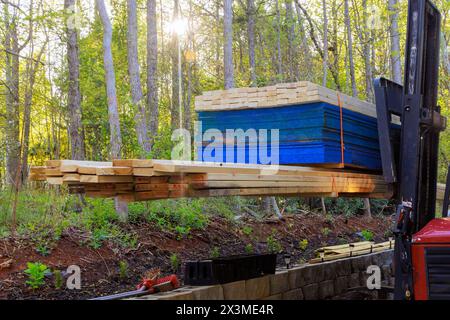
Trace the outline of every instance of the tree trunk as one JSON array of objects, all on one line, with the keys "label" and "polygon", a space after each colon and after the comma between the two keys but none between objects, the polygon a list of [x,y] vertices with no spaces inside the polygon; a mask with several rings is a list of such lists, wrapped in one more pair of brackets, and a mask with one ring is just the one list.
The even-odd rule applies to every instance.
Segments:
[{"label": "tree trunk", "polygon": [[[5,25],[5,48],[9,52],[5,54],[5,73],[6,95],[6,120],[9,127],[5,130],[6,158],[6,184],[16,184],[19,168],[21,146],[20,145],[19,122],[19,58],[18,54],[19,48],[18,42],[17,23],[15,16],[11,17],[9,11],[9,5],[4,3]],[[10,52],[17,53],[12,55]]]},{"label": "tree trunk", "polygon": [[322,4],[323,8],[323,34],[324,32],[323,39],[323,75],[322,84],[325,88],[327,85],[327,81],[328,61],[328,20],[327,13],[326,0],[323,0]]},{"label": "tree trunk", "polygon": [[441,39],[442,55],[442,59],[445,71],[446,71],[447,75],[449,75],[450,77],[450,58],[448,50],[448,43],[445,37],[445,35],[443,31],[441,34]]},{"label": "tree trunk", "polygon": [[293,9],[291,0],[285,1],[286,15],[287,28],[288,50],[288,62],[289,70],[288,81],[295,81],[299,79],[298,69],[297,60],[296,62],[297,57],[297,53],[295,41],[295,25],[293,17]]},{"label": "tree trunk", "polygon": [[344,0],[345,14],[345,22],[347,34],[348,57],[349,65],[350,71],[349,69],[350,79],[351,77],[352,94],[355,98],[359,95],[358,94],[355,75],[355,69],[353,53],[353,44],[352,33],[350,16],[349,11],[349,7],[348,0]]},{"label": "tree trunk", "polygon": [[305,71],[302,72],[301,78],[307,80],[312,80],[313,76],[313,71],[311,61],[311,53],[309,48],[305,29],[304,29],[302,13],[300,8],[297,2],[295,2],[295,6],[297,15],[298,23],[300,31],[301,41],[301,46],[303,54],[303,68],[300,69]]},{"label": "tree trunk", "polygon": [[[111,158],[114,159],[119,159],[121,156],[121,150],[122,142],[119,118],[117,97],[115,83],[115,74],[111,49],[112,35],[112,27],[105,6],[104,0],[96,0],[96,6],[103,25],[103,39],[104,61],[106,88],[108,106],[108,110],[110,130]],[[116,211],[122,221],[126,221],[128,217],[128,212],[127,205],[116,197],[115,202]]]},{"label": "tree trunk", "polygon": [[[71,147],[71,157],[75,160],[84,160],[85,156],[84,143],[82,133],[82,121],[81,96],[79,82],[79,58],[78,33],[75,26],[68,26],[66,31],[67,33],[67,56],[69,77],[68,90],[68,99],[69,121],[68,128]],[[64,0],[64,7],[66,11],[76,6],[76,0]]]},{"label": "tree trunk", "polygon": [[399,84],[403,84],[402,77],[402,67],[400,59],[400,42],[398,21],[399,17],[398,0],[389,0],[388,7],[390,19],[390,25],[391,47],[390,45],[391,53],[391,64],[393,81],[397,82]]},{"label": "tree trunk", "polygon": [[362,0],[363,14],[363,33],[364,35],[362,40],[363,44],[364,65],[365,67],[366,91],[366,96],[367,100],[373,102],[373,75],[372,71],[371,50],[371,43],[367,23],[367,0]]},{"label": "tree trunk", "polygon": [[224,83],[225,89],[230,89],[234,87],[234,77],[233,54],[233,25],[232,27],[233,19],[233,12],[232,10],[233,0],[224,0]]},{"label": "tree trunk", "polygon": [[147,0],[147,101],[149,116],[149,135],[150,143],[152,146],[155,137],[158,133],[159,107],[158,109],[158,80],[157,76],[158,54],[157,24],[156,11],[156,0]]},{"label": "tree trunk", "polygon": [[275,0],[276,10],[276,19],[277,39],[277,76],[282,79],[283,77],[282,57],[281,46],[281,20],[279,6],[279,1]]},{"label": "tree trunk", "polygon": [[249,50],[250,77],[251,87],[256,87],[257,85],[256,65],[255,54],[255,7],[254,0],[247,0],[247,31]]},{"label": "tree trunk", "polygon": [[140,69],[138,57],[138,47],[137,34],[138,30],[137,25],[137,5],[136,0],[127,0],[127,49],[128,71],[131,91],[132,101],[134,108],[134,115],[136,135],[137,135],[139,145],[143,151],[140,157],[148,155],[151,151],[151,145],[148,136],[147,120],[145,108],[145,103],[140,80]]},{"label": "tree trunk", "polygon": [[[180,40],[178,34],[172,29],[172,37],[171,46],[170,53],[171,51],[172,69],[172,93],[171,124],[172,130],[174,130],[181,127],[180,120],[182,115],[180,113],[180,107],[181,99],[179,87],[182,80],[179,76],[179,52]],[[173,21],[179,20],[179,1],[175,0],[174,3]]]},{"label": "tree trunk", "polygon": [[[31,119],[31,113],[32,103],[36,73],[37,73],[45,48],[47,44],[48,39],[46,39],[34,61],[30,60],[28,62],[27,68],[28,82],[27,87],[25,92],[23,114],[23,129],[22,158],[22,167],[21,171],[22,175],[22,183],[25,183],[28,177],[28,155],[30,135]],[[34,56],[33,55],[33,44],[30,53],[30,57]]]}]

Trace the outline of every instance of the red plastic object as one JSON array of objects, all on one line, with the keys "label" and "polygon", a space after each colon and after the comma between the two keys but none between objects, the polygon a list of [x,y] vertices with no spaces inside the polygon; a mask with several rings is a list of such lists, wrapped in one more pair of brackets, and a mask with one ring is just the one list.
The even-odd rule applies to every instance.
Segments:
[{"label": "red plastic object", "polygon": [[172,286],[174,289],[179,287],[180,286],[179,281],[176,275],[172,275],[154,280],[150,279],[144,279],[137,287],[137,289],[141,289],[145,287],[145,291],[146,290],[153,292],[153,287],[160,284],[170,282]]},{"label": "red plastic object", "polygon": [[427,269],[425,254],[425,249],[432,247],[450,247],[450,218],[441,218],[439,219],[435,219],[431,221],[421,230],[413,236],[412,247],[412,253],[413,273],[415,300],[428,300]]}]

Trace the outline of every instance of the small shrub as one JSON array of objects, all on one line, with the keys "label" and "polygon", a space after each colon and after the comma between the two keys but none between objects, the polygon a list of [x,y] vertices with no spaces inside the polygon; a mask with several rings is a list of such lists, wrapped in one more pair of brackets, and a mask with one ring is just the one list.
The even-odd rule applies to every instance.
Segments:
[{"label": "small shrub", "polygon": [[217,247],[215,247],[212,249],[210,254],[211,258],[219,258],[220,256],[220,251],[219,247],[215,246]]},{"label": "small shrub", "polygon": [[332,214],[326,214],[325,221],[330,224],[332,224],[334,222],[334,218]]},{"label": "small shrub", "polygon": [[368,230],[362,230],[361,233],[362,236],[365,241],[373,241],[374,236],[372,232]]},{"label": "small shrub", "polygon": [[54,285],[56,289],[61,289],[63,285],[63,279],[62,272],[59,270],[55,270],[53,271],[54,281]]},{"label": "small shrub", "polygon": [[33,289],[37,289],[41,287],[41,286],[45,284],[45,276],[48,271],[49,271],[48,267],[44,264],[38,262],[36,263],[27,262],[27,268],[24,272],[27,274],[28,278],[29,279],[25,282]]},{"label": "small shrub", "polygon": [[248,226],[244,226],[242,230],[242,231],[246,236],[250,236],[252,234],[253,230],[254,229]]},{"label": "small shrub", "polygon": [[304,251],[305,251],[308,246],[308,244],[309,244],[307,239],[304,239],[300,241],[298,246],[299,248],[299,250]]},{"label": "small shrub", "polygon": [[119,278],[122,279],[122,280],[127,278],[128,276],[129,265],[128,264],[126,260],[121,260],[119,263]]},{"label": "small shrub", "polygon": [[181,263],[180,259],[176,253],[173,253],[170,257],[170,261],[172,269],[172,271],[176,273],[178,270]]},{"label": "small shrub", "polygon": [[266,239],[268,251],[271,253],[278,253],[282,251],[282,246],[274,236],[274,233],[271,234],[273,235],[271,235]]},{"label": "small shrub", "polygon": [[245,247],[245,251],[247,254],[251,254],[254,253],[254,249],[253,245],[249,243],[249,245],[248,243]]},{"label": "small shrub", "polygon": [[332,231],[328,228],[326,227],[321,230],[323,231],[321,231],[324,236],[328,236],[331,232]]}]

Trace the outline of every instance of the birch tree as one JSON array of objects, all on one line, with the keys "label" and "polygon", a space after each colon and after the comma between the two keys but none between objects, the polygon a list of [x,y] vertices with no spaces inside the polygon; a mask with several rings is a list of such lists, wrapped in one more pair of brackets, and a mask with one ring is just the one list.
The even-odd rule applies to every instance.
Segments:
[{"label": "birch tree", "polygon": [[398,0],[389,0],[388,4],[388,8],[390,20],[390,53],[392,73],[393,81],[402,84],[402,69],[400,53],[400,41],[398,21],[399,17]]},{"label": "birch tree", "polygon": [[233,12],[232,10],[233,0],[224,0],[224,85],[225,89],[230,89],[234,87],[234,76],[233,53],[233,29],[232,25],[233,19]]},{"label": "birch tree", "polygon": [[[112,38],[112,27],[105,5],[104,0],[96,0],[96,7],[103,26],[103,47],[106,90],[108,105],[108,112],[110,131],[110,146],[111,144],[110,153],[112,159],[120,159],[121,157],[122,140],[121,133],[118,110],[118,104],[116,90],[115,73],[111,48]],[[127,204],[116,197],[115,200],[115,207],[120,219],[126,222],[128,215]]]},{"label": "birch tree", "polygon": [[355,68],[353,52],[353,42],[351,24],[350,16],[349,11],[349,5],[348,0],[344,0],[345,22],[347,34],[348,57],[349,65],[349,74],[351,79],[352,95],[357,98],[358,94],[355,75]]},{"label": "birch tree", "polygon": [[7,128],[5,133],[6,155],[6,184],[16,184],[19,169],[20,153],[19,118],[19,55],[20,52],[17,27],[17,13],[15,9],[10,13],[9,3],[4,3],[4,14],[5,28],[4,47],[6,52],[5,57],[5,77],[6,95],[5,99],[6,105],[6,111],[5,116],[7,123]]},{"label": "birch tree", "polygon": [[145,154],[149,154],[151,150],[151,145],[148,136],[147,121],[144,97],[142,90],[140,78],[140,69],[138,55],[138,49],[137,34],[138,30],[137,25],[137,5],[136,0],[127,0],[127,47],[128,69],[129,78],[131,90],[132,102],[135,110],[134,111],[135,129],[139,144]]},{"label": "birch tree", "polygon": [[[180,119],[181,115],[179,109],[181,101],[180,91],[179,89],[182,79],[179,74],[179,56],[178,58],[179,42],[180,40],[176,30],[172,30],[172,37],[171,46],[170,53],[171,51],[172,71],[172,85],[171,118],[171,123],[172,131],[180,127]],[[174,0],[173,21],[176,21],[180,18],[179,13],[179,0]]]},{"label": "birch tree", "polygon": [[277,58],[277,76],[282,78],[283,74],[282,60],[281,43],[281,19],[279,7],[279,1],[275,0],[276,18],[276,34]]},{"label": "birch tree", "polygon": [[322,0],[323,12],[323,76],[322,85],[325,86],[327,85],[328,59],[328,18],[327,13],[326,0]]},{"label": "birch tree", "polygon": [[254,0],[247,0],[247,6],[246,10],[247,14],[247,31],[249,51],[250,76],[250,80],[252,88],[257,86],[255,51],[255,14],[256,16]]},{"label": "birch tree", "polygon": [[147,102],[149,117],[149,131],[150,147],[154,139],[158,132],[159,115],[158,100],[158,78],[157,74],[158,58],[158,44],[157,29],[156,6],[156,0],[147,0]]}]

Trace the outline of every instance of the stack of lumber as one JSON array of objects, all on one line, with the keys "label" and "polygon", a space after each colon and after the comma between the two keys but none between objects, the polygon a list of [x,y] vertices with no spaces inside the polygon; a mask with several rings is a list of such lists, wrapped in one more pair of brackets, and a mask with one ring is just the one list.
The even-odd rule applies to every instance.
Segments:
[{"label": "stack of lumber", "polygon": [[44,180],[53,185],[67,184],[71,193],[84,193],[92,197],[119,197],[126,201],[143,201],[157,199],[190,197],[247,196],[281,195],[290,196],[326,196],[330,197],[345,196],[380,198],[389,198],[392,194],[381,176],[364,173],[307,167],[287,166],[268,166],[260,165],[159,160],[115,160],[111,162],[99,162],[64,160],[49,160],[44,167],[31,168],[30,180]]},{"label": "stack of lumber", "polygon": [[375,244],[374,242],[366,241],[340,245],[324,247],[320,248],[315,251],[317,258],[312,259],[308,262],[313,263],[318,263],[322,262],[335,260],[349,257],[362,255],[387,250],[394,249],[395,242],[394,240],[390,240],[385,242]]},{"label": "stack of lumber", "polygon": [[345,106],[346,109],[367,115],[371,117],[376,117],[376,110],[373,104],[355,98],[307,81],[303,81],[292,83],[284,83],[271,86],[256,88],[252,87],[242,88],[236,88],[228,90],[219,90],[206,92],[202,95],[195,98],[195,111],[221,111],[282,107],[290,105],[307,104],[317,102],[325,102],[334,105],[339,105],[338,97]]},{"label": "stack of lumber", "polygon": [[[318,165],[338,168],[353,167],[381,170],[381,164],[375,106],[369,103],[308,82],[297,82],[259,88],[245,88],[208,92],[196,98],[196,109],[201,127],[199,131],[203,136],[210,129],[221,130],[223,137],[223,149],[211,159],[210,153],[206,151],[212,141],[207,138],[195,142],[199,161],[215,161],[266,164],[260,157],[259,146],[268,144],[270,150],[271,141],[246,142],[245,147],[239,146],[234,139],[226,136],[226,131],[230,129],[254,130],[255,131],[279,129],[279,164],[288,165]],[[233,157],[227,152],[226,148],[232,148]],[[214,142],[222,142],[216,136]],[[345,157],[342,162],[342,152]]]}]

